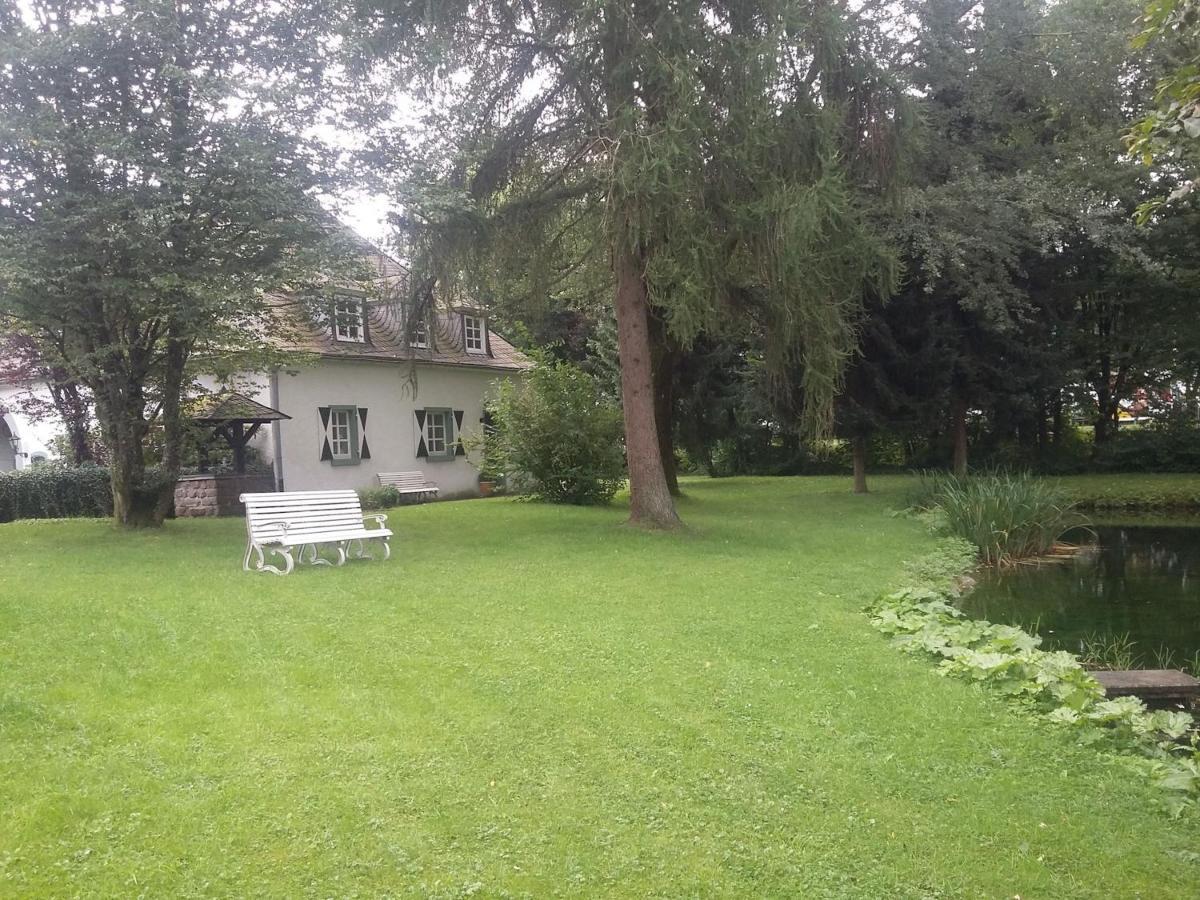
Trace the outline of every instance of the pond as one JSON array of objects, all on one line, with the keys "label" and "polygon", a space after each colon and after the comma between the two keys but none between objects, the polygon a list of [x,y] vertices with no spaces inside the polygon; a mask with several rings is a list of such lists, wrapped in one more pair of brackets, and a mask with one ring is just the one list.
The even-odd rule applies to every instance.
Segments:
[{"label": "pond", "polygon": [[1200,663],[1200,520],[1192,519],[1185,524],[1100,524],[1087,533],[1067,535],[1068,540],[1089,545],[1079,556],[1068,562],[1019,567],[1008,572],[988,572],[979,577],[978,587],[960,603],[966,614],[998,623],[1018,625],[1042,636],[1044,648],[1068,650],[1085,656],[1106,643],[1112,656],[1112,642],[1126,643],[1124,655],[1132,654],[1129,667],[1193,669]]}]

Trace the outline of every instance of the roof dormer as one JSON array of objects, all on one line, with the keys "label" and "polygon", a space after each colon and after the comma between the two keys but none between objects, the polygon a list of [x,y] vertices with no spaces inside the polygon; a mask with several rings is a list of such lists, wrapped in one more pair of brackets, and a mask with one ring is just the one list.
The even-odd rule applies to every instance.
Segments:
[{"label": "roof dormer", "polygon": [[366,301],[361,297],[350,295],[339,295],[333,300],[331,322],[332,337],[338,342],[360,344],[367,342],[367,328]]}]

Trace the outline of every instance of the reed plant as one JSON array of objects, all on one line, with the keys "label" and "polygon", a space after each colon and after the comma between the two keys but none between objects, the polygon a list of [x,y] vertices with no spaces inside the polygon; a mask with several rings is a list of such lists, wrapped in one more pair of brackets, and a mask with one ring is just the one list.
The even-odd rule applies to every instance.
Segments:
[{"label": "reed plant", "polygon": [[936,472],[922,473],[916,493],[910,499],[911,506],[929,512],[938,524],[954,535],[969,541],[978,547],[983,565],[1004,566],[1049,555],[1069,530],[1088,524],[1086,518],[1062,489],[1054,483],[1025,473],[997,472],[959,476]]}]

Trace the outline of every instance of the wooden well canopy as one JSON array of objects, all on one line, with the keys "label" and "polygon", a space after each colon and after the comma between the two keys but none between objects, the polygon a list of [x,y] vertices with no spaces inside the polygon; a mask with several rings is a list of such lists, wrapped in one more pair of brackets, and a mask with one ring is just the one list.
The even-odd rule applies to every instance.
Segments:
[{"label": "wooden well canopy", "polygon": [[[263,424],[290,419],[291,417],[277,410],[262,404],[238,392],[226,391],[209,397],[200,403],[196,411],[190,418],[196,424],[213,428],[213,434],[222,437],[233,451],[235,473],[246,474],[246,445]],[[202,470],[208,468],[202,452]]]}]

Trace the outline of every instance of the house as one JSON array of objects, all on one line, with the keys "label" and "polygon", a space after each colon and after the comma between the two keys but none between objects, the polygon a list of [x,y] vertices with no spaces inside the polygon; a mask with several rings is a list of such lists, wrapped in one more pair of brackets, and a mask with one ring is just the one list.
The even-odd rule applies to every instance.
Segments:
[{"label": "house", "polygon": [[[264,373],[247,372],[221,381],[204,377],[199,384],[211,394],[192,415],[198,422],[243,443],[252,462],[250,475],[196,475],[183,478],[175,496],[180,514],[208,515],[231,510],[241,489],[293,491],[377,487],[379,472],[421,472],[440,487],[440,497],[478,496],[478,475],[469,448],[471,435],[480,432],[486,401],[498,379],[517,377],[532,363],[509,343],[489,329],[486,312],[466,305],[441,308],[406,327],[407,269],[383,254],[368,257],[378,273],[373,283],[339,289],[327,312],[312,316],[311,308],[288,297],[272,298],[282,318],[294,326],[272,340],[298,362]],[[0,469],[25,467],[38,458],[50,458],[50,436],[6,407],[0,437]]]},{"label": "house", "polygon": [[[246,373],[221,383],[207,382],[215,403],[232,403],[233,410],[214,416],[211,406],[196,416],[210,425],[225,417],[245,434],[253,430],[247,444],[270,472],[269,489],[294,491],[378,487],[378,473],[419,471],[440,487],[440,497],[478,496],[478,473],[469,450],[471,436],[480,434],[485,404],[498,379],[517,377],[532,363],[489,327],[485,312],[465,305],[431,312],[408,328],[405,303],[407,270],[383,254],[371,258],[379,273],[377,282],[362,289],[340,289],[327,314],[313,316],[307,307],[288,298],[276,298],[284,314],[295,321],[295,328],[276,345],[308,361],[262,375]],[[196,478],[181,482],[181,493],[197,493]],[[191,503],[177,491],[179,511],[187,513]],[[220,492],[224,512],[233,486]]]},{"label": "house", "polygon": [[27,468],[52,459],[55,455],[52,449],[57,428],[54,422],[42,417],[30,416],[24,407],[31,398],[39,404],[50,404],[49,392],[43,386],[0,383],[0,473]]}]

